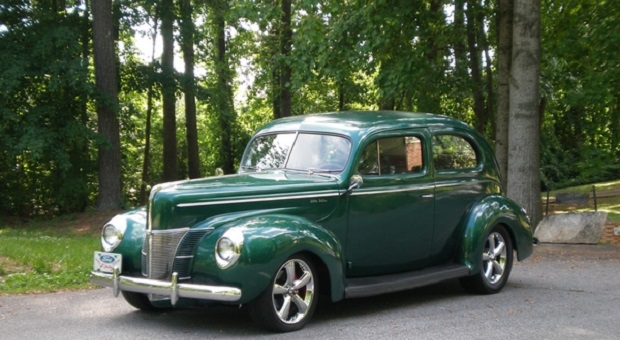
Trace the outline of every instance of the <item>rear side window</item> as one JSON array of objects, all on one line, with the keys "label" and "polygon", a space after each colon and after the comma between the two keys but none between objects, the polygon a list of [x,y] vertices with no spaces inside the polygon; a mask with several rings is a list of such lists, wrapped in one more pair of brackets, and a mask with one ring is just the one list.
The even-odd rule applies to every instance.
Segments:
[{"label": "rear side window", "polygon": [[478,156],[474,148],[469,141],[461,136],[448,134],[442,134],[433,136],[433,158],[435,169],[441,171],[469,169],[475,169],[479,163]]},{"label": "rear side window", "polygon": [[413,173],[419,173],[423,171],[423,155],[422,142],[420,138],[416,136],[402,136],[400,137],[393,137],[380,139],[368,145],[364,151],[362,158],[358,166],[358,172],[362,175],[383,175]]}]

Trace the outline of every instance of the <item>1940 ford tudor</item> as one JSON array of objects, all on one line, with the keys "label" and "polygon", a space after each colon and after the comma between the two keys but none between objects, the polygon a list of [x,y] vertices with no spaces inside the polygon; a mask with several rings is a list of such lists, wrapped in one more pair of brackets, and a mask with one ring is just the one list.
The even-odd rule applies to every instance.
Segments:
[{"label": "1940 ford tudor", "polygon": [[531,255],[533,240],[529,219],[523,209],[502,194],[497,163],[487,142],[466,124],[445,116],[396,112],[342,112],[290,117],[273,121],[259,130],[247,146],[237,174],[156,185],[151,191],[148,206],[116,216],[102,228],[102,252],[95,252],[91,283],[112,288],[116,296],[120,292],[129,304],[139,309],[182,307],[214,303],[245,305],[253,319],[270,330],[282,332],[298,330],[309,321],[317,304],[318,293],[332,301],[388,293],[457,278],[468,291],[485,294],[498,293],[507,282],[513,263],[513,252],[520,261]]}]

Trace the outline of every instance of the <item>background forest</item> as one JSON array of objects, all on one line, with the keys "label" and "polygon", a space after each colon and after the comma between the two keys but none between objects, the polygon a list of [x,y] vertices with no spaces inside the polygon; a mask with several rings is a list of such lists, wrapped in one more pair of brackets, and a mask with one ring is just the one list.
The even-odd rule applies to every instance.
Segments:
[{"label": "background forest", "polygon": [[[173,0],[36,0],[3,0],[0,11],[0,215],[34,216],[77,212],[96,205],[100,208],[130,207],[142,203],[150,185],[164,181],[213,175],[217,167],[232,174],[251,134],[264,123],[277,117],[327,111],[381,109],[440,113],[462,119],[481,131],[491,142],[495,141],[498,104],[499,5],[512,0]],[[541,172],[542,186],[559,187],[620,178],[620,2],[607,0],[542,0],[541,7]],[[115,170],[101,170],[109,163],[113,169],[116,161],[121,172],[117,182],[105,187],[119,186],[121,195],[107,204],[101,202],[99,183]],[[102,124],[119,128],[120,141],[111,140],[101,134]],[[120,148],[120,159],[106,158],[106,151]],[[115,53],[105,55],[106,47],[106,40]]]}]

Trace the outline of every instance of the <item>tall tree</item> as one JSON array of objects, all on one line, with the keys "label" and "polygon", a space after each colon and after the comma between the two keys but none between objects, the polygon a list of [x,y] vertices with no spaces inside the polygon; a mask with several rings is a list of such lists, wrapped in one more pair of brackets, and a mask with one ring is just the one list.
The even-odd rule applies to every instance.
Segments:
[{"label": "tall tree", "polygon": [[442,38],[441,34],[445,26],[445,19],[443,10],[444,0],[430,0],[428,13],[426,11],[427,20],[424,20],[425,26],[420,33],[423,41],[426,41],[425,56],[428,66],[428,70],[421,80],[426,84],[418,95],[418,110],[425,112],[431,112],[438,113],[441,111],[440,98],[440,91],[437,90],[441,83],[439,80],[444,72],[442,68],[442,63],[444,59],[443,48],[441,44]]},{"label": "tall tree", "polygon": [[508,164],[507,195],[526,209],[535,227],[541,217],[540,178],[540,78],[540,63],[541,59],[540,40],[540,0],[514,0],[513,47],[512,51],[509,114]]},{"label": "tall tree", "polygon": [[173,25],[175,18],[175,12],[173,4],[173,0],[163,0],[160,2],[159,13],[161,20],[161,31],[163,43],[162,60],[162,79],[163,109],[163,177],[164,181],[173,181],[178,179],[178,169],[176,127],[176,95],[175,97],[176,84],[174,72],[174,46]]},{"label": "tall tree", "polygon": [[499,0],[498,17],[498,42],[497,65],[497,112],[495,142],[495,153],[499,166],[502,177],[502,187],[506,191],[507,170],[508,164],[508,132],[509,110],[509,94],[510,70],[512,46],[513,4],[514,0]]},{"label": "tall tree", "polygon": [[105,141],[99,148],[98,155],[99,169],[98,173],[99,179],[99,192],[98,209],[102,210],[117,209],[121,207],[121,163],[120,140],[120,129],[117,115],[118,105],[118,91],[115,50],[114,45],[112,11],[112,1],[108,0],[92,1],[95,74],[96,84],[100,94],[97,104],[98,131]]},{"label": "tall tree", "polygon": [[152,40],[151,53],[151,59],[147,83],[147,105],[145,131],[145,140],[143,152],[143,156],[142,173],[140,187],[140,205],[145,205],[147,202],[147,183],[149,182],[149,178],[151,158],[151,140],[152,120],[152,116],[155,92],[155,56],[158,21],[158,17],[156,13],[153,14],[153,23],[151,39]]},{"label": "tall tree", "polygon": [[281,7],[280,36],[280,47],[281,61],[279,69],[279,83],[280,97],[279,102],[280,106],[279,117],[286,117],[291,115],[292,107],[291,74],[292,70],[290,64],[289,58],[292,50],[292,39],[291,14],[292,8],[291,0],[281,0]]},{"label": "tall tree", "polygon": [[467,18],[467,39],[469,52],[471,76],[472,80],[471,83],[474,102],[473,110],[476,117],[475,127],[479,132],[484,133],[488,119],[485,108],[485,99],[483,89],[480,42],[478,38],[480,34],[478,31],[483,29],[480,18],[480,10],[478,0],[469,0],[467,4],[466,16]]},{"label": "tall tree", "polygon": [[194,74],[194,36],[195,28],[192,16],[193,10],[191,0],[182,0],[181,5],[181,44],[185,68],[183,79],[183,89],[185,101],[186,133],[188,161],[188,172],[189,178],[196,178],[200,177],[200,173],[198,143],[196,116],[196,103],[195,98],[196,94]]},{"label": "tall tree", "polygon": [[216,52],[214,58],[215,69],[217,81],[216,88],[214,92],[214,105],[216,109],[220,131],[220,153],[222,170],[227,174],[234,172],[235,166],[235,153],[233,139],[233,129],[235,121],[235,115],[233,101],[231,72],[227,54],[226,25],[226,19],[225,15],[229,9],[227,0],[211,0],[212,12],[212,18],[215,34],[214,33]]}]

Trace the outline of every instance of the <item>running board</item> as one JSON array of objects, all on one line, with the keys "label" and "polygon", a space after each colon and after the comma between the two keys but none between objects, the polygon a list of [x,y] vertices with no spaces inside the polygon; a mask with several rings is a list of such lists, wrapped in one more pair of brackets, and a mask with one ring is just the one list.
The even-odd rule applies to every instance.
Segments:
[{"label": "running board", "polygon": [[433,267],[421,270],[404,273],[368,277],[350,278],[346,280],[345,298],[355,298],[371,296],[400,291],[424,286],[450,279],[464,277],[470,275],[470,270],[466,265],[453,264],[443,266]]}]

